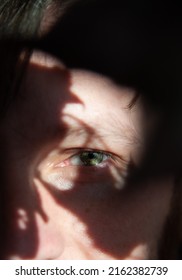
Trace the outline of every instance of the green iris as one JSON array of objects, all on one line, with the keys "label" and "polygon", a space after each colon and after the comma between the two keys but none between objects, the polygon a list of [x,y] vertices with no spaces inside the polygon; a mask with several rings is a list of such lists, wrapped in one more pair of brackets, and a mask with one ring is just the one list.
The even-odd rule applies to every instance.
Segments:
[{"label": "green iris", "polygon": [[94,166],[99,164],[103,161],[104,157],[103,153],[99,152],[86,151],[86,152],[81,153],[80,155],[80,159],[83,163],[84,165],[89,166]]}]

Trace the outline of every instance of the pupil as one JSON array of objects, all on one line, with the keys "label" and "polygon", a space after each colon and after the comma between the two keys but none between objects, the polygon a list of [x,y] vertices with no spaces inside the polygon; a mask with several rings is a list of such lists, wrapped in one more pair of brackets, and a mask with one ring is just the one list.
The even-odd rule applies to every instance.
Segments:
[{"label": "pupil", "polygon": [[95,156],[95,154],[93,153],[89,153],[88,156],[89,159],[93,159]]},{"label": "pupil", "polygon": [[90,166],[97,165],[102,162],[103,158],[103,157],[102,153],[90,152],[85,152],[81,154],[80,158],[81,160],[84,164],[89,166],[90,164]]}]

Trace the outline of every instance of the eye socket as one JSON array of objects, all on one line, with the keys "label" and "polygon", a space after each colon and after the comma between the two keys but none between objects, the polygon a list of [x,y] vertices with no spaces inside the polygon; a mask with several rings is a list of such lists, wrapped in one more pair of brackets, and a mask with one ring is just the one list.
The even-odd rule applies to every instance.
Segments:
[{"label": "eye socket", "polygon": [[79,153],[75,155],[74,155],[68,159],[70,163],[70,165],[83,166],[96,166],[101,165],[111,157],[111,155],[104,152],[98,151],[84,151]]},{"label": "eye socket", "polygon": [[120,188],[125,183],[127,174],[128,161],[123,158],[119,157],[115,154],[108,152],[95,149],[83,148],[72,148],[64,151],[63,157],[65,158],[60,159],[61,156],[56,155],[54,159],[54,163],[49,165],[50,169],[46,172],[45,176],[47,176],[49,182],[58,189],[62,189],[64,185],[69,186],[73,186],[75,182],[77,186],[84,184],[104,184],[108,186],[114,183],[116,186],[116,188]]}]

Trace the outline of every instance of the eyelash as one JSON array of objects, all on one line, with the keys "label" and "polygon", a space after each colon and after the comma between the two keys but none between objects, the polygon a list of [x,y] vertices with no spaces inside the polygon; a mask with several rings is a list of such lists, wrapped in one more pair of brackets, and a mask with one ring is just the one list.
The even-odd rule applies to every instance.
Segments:
[{"label": "eyelash", "polygon": [[[113,157],[111,154],[104,151],[103,151],[83,149],[71,156],[66,159],[59,164],[60,167],[73,166],[81,166],[90,167],[94,167],[98,168],[99,167],[103,167],[107,164],[109,159],[113,159]],[[83,158],[87,156],[88,156],[88,161],[89,160],[90,160],[90,164],[88,163],[86,163],[86,159]],[[95,162],[98,158],[99,162],[100,163],[95,163]],[[94,154],[96,158],[95,159],[93,158]],[[89,157],[90,154],[91,157]]]}]

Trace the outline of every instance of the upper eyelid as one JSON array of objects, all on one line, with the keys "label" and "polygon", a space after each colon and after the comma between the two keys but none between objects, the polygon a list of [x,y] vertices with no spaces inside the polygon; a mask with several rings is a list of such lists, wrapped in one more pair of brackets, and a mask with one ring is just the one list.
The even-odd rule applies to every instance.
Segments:
[{"label": "upper eyelid", "polygon": [[129,158],[121,154],[119,155],[110,151],[97,148],[85,147],[80,147],[76,146],[78,147],[74,147],[62,149],[58,148],[59,149],[55,149],[54,153],[51,153],[48,157],[46,161],[51,168],[57,167],[63,162],[70,159],[72,157],[78,155],[79,157],[79,154],[86,151],[99,152],[103,153],[110,156],[111,157],[107,159],[114,162],[113,163],[114,165],[115,163],[118,168],[125,168],[128,166]]},{"label": "upper eyelid", "polygon": [[107,156],[112,158],[112,155],[110,153],[98,150],[82,150],[76,153],[69,157],[71,158],[75,156],[79,155],[85,152],[86,152],[101,153],[105,155],[107,155]]},{"label": "upper eyelid", "polygon": [[79,149],[75,149],[75,152],[77,150],[76,154],[79,154],[81,152],[93,152],[102,153],[110,155],[112,155],[112,153],[105,151],[97,149],[85,148],[77,148]]},{"label": "upper eyelid", "polygon": [[111,152],[99,149],[91,148],[80,148],[76,147],[78,148],[71,148],[66,150],[65,153],[65,154],[70,155],[70,157],[77,155],[78,155],[83,152],[91,152],[102,153],[108,155],[112,158],[116,157],[118,158],[120,157]]}]

